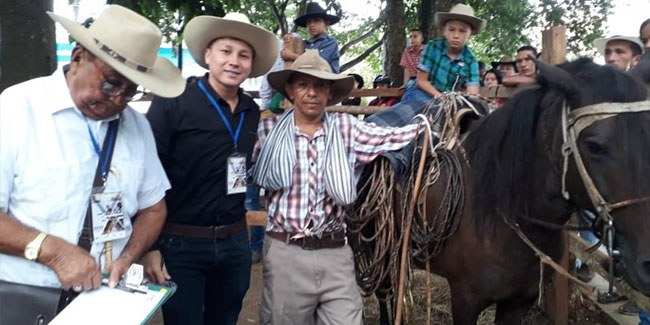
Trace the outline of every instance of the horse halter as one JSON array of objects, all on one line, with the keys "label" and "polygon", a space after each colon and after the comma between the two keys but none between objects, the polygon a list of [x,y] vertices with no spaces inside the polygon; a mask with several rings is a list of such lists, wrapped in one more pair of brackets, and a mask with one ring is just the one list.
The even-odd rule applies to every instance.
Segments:
[{"label": "horse halter", "polygon": [[580,133],[595,122],[614,117],[624,113],[650,112],[650,101],[629,103],[603,103],[584,107],[569,111],[568,105],[564,102],[562,113],[562,124],[563,138],[562,153],[563,157],[562,186],[562,196],[569,201],[569,194],[566,188],[566,177],[570,155],[574,156],[574,162],[591,201],[603,225],[603,238],[587,251],[594,251],[606,239],[605,244],[610,260],[609,266],[610,280],[610,293],[613,289],[613,257],[621,253],[613,250],[614,238],[614,222],[611,212],[617,209],[632,205],[650,201],[650,196],[625,200],[614,203],[610,203],[604,199],[587,170],[577,144]]}]

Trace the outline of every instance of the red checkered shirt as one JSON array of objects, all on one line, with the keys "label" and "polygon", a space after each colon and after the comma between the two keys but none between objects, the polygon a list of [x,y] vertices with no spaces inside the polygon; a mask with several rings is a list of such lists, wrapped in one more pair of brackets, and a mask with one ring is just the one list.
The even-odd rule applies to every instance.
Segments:
[{"label": "red checkered shirt", "polygon": [[424,45],[420,45],[418,48],[414,48],[411,46],[406,47],[403,52],[400,62],[400,66],[408,70],[409,74],[409,78],[417,77],[417,69],[419,62],[420,57],[422,52],[424,48]]},{"label": "red checkered shirt", "polygon": [[[342,229],[344,224],[344,207],[336,204],[325,191],[324,162],[326,137],[322,128],[316,131],[311,139],[295,125],[296,166],[293,171],[293,182],[290,188],[266,193],[267,205],[267,231],[292,233],[294,238],[317,235]],[[338,119],[343,142],[349,159],[354,159],[355,167],[371,162],[383,152],[401,149],[414,139],[419,131],[416,123],[402,127],[380,127],[373,123],[362,122],[352,115],[335,113],[330,118]],[[266,137],[279,118],[278,116],[260,121],[258,132],[258,140],[253,155],[253,162],[255,162]]]}]

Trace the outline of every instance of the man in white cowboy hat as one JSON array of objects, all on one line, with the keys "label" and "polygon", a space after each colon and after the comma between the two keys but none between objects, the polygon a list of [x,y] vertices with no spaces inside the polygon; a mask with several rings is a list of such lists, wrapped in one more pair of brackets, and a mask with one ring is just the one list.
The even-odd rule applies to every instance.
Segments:
[{"label": "man in white cowboy hat", "polygon": [[357,288],[352,252],[345,239],[344,211],[346,206],[354,202],[357,196],[354,167],[370,162],[383,152],[402,148],[418,135],[418,126],[414,124],[399,128],[387,128],[364,122],[348,114],[328,113],[324,111],[326,105],[334,105],[347,97],[354,86],[353,77],[331,73],[330,65],[313,50],[308,50],[294,62],[291,69],[275,72],[268,75],[269,83],[295,105],[279,116],[263,120],[259,126],[252,175],[255,182],[267,190],[267,230],[264,247],[264,284],[260,314],[261,324],[361,324],[363,305]]},{"label": "man in white cowboy hat", "polygon": [[440,96],[442,92],[459,91],[464,88],[469,93],[478,94],[479,76],[478,61],[472,52],[465,44],[471,36],[477,34],[485,28],[486,22],[474,15],[474,11],[471,6],[463,4],[456,4],[447,12],[436,12],[435,17],[435,23],[442,30],[443,38],[430,40],[420,57],[416,79],[416,87],[411,88],[403,95],[402,102],[416,99],[427,100]]},{"label": "man in white cowboy hat", "polygon": [[[102,271],[110,274],[109,285],[114,286],[134,261],[138,260],[154,243],[165,220],[166,208],[164,197],[169,184],[156,153],[155,143],[148,121],[127,105],[140,85],[161,96],[173,97],[183,92],[185,83],[178,69],[165,59],[157,57],[162,37],[158,27],[138,14],[121,6],[113,5],[107,7],[89,28],[53,13],[48,13],[53,20],[61,24],[77,42],[71,54],[70,64],[45,77],[33,79],[6,89],[0,96],[0,257],[0,280],[13,283],[83,291],[100,287]],[[103,200],[107,197],[120,213],[111,215],[122,219],[126,229],[123,235],[113,241],[112,255],[118,257],[107,268],[101,256],[104,246],[98,239],[97,228],[83,226],[90,221],[102,231],[100,214],[93,200]],[[12,298],[3,295],[0,323],[13,313],[6,309]],[[19,313],[42,313],[26,305],[12,311]],[[37,323],[35,319],[22,318],[26,322],[6,322],[13,324]]]},{"label": "man in white cowboy hat", "polygon": [[636,64],[640,58],[643,51],[643,45],[638,37],[616,35],[608,38],[603,38],[595,40],[593,44],[601,55],[603,55],[607,64],[611,64],[624,71],[628,70]]},{"label": "man in white cowboy hat", "polygon": [[159,240],[158,249],[146,256],[145,269],[152,281],[161,282],[170,278],[178,284],[178,292],[162,307],[165,324],[236,324],[250,279],[251,257],[245,215],[246,184],[237,180],[246,179],[246,173],[256,139],[256,132],[260,114],[259,106],[238,87],[246,78],[264,75],[273,65],[279,52],[278,40],[273,33],[251,24],[245,15],[238,13],[228,13],[225,17],[199,16],[188,22],[184,34],[185,41],[190,52],[199,65],[209,70],[198,82],[188,86],[182,95],[171,99],[155,97],[147,114],[156,138],[158,153],[173,188],[167,193],[168,217]]}]

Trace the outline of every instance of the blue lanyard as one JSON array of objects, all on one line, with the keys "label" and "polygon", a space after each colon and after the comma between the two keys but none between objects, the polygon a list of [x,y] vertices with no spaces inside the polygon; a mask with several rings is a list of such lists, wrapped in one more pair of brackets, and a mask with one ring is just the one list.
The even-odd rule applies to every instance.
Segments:
[{"label": "blue lanyard", "polygon": [[245,112],[244,110],[240,115],[239,123],[235,132],[233,133],[232,127],[231,127],[230,123],[223,112],[221,107],[210,93],[206,89],[201,80],[199,80],[198,84],[200,88],[208,99],[213,105],[215,109],[219,114],[222,120],[233,140],[234,147],[236,153],[238,140],[244,120]]},{"label": "blue lanyard", "polygon": [[102,179],[104,183],[107,178],[108,168],[107,164],[110,153],[111,154],[114,143],[115,137],[116,137],[117,123],[119,123],[119,119],[114,120],[109,123],[109,125],[106,136],[109,136],[108,146],[104,152],[103,156],[95,137],[88,122],[87,118],[85,118],[89,135],[95,151],[100,161]]}]

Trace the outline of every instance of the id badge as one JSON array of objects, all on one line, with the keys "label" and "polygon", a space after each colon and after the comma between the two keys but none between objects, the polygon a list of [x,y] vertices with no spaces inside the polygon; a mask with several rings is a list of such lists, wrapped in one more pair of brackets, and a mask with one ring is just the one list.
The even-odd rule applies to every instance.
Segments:
[{"label": "id badge", "polygon": [[131,220],[125,216],[122,200],[122,192],[113,192],[111,193],[95,193],[91,194],[91,211],[93,223],[93,243],[100,243],[120,239],[127,237],[127,229]]},{"label": "id badge", "polygon": [[228,157],[227,162],[227,176],[226,189],[227,195],[235,194],[246,193],[247,182],[246,167],[246,156],[240,153],[235,153]]}]

